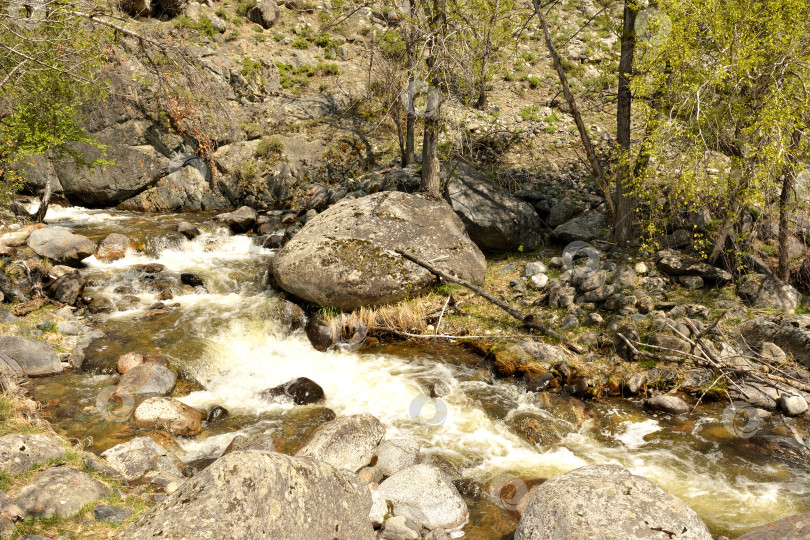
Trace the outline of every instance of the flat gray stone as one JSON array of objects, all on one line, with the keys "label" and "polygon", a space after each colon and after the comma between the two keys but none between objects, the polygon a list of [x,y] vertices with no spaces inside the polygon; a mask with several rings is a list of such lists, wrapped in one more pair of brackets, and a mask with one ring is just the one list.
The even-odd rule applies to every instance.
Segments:
[{"label": "flat gray stone", "polygon": [[108,495],[110,491],[109,487],[84,472],[67,467],[52,467],[42,472],[30,483],[22,488],[15,501],[29,516],[70,518],[79,512],[83,506]]},{"label": "flat gray stone", "polygon": [[61,456],[65,453],[65,449],[59,441],[55,439],[42,434],[8,434],[0,437],[0,471],[10,474],[17,474],[25,471],[37,464],[43,463]]},{"label": "flat gray stone", "polygon": [[155,442],[151,437],[142,436],[112,447],[101,454],[108,464],[119,472],[129,482],[133,481],[142,477],[151,470],[156,470],[177,476],[182,476],[182,465],[175,455]]},{"label": "flat gray stone", "polygon": [[0,370],[7,370],[11,375],[22,374],[29,376],[43,376],[61,373],[63,369],[57,354],[49,344],[22,337],[12,336],[0,336]]}]

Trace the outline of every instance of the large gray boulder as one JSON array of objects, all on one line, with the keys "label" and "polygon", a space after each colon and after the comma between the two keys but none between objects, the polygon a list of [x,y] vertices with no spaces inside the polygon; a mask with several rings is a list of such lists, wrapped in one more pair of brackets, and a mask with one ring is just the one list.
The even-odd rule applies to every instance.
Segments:
[{"label": "large gray boulder", "polygon": [[616,540],[712,540],[712,536],[697,514],[677,498],[667,494],[646,478],[634,475],[619,465],[595,465],[581,468],[547,481],[532,492],[515,534],[515,540],[589,540],[597,538]]},{"label": "large gray boulder", "polygon": [[84,157],[91,160],[103,158],[114,162],[114,164],[97,166],[91,169],[75,165],[71,160],[54,163],[66,199],[74,203],[93,206],[113,206],[139,193],[167,174],[169,161],[152,146],[147,144],[136,146],[128,144],[146,142],[141,136],[132,138],[130,131],[137,132],[145,131],[150,123],[138,122],[130,122],[122,126],[116,125],[94,134],[106,147],[106,153],[92,146],[82,144],[77,147]]},{"label": "large gray boulder", "polygon": [[257,4],[247,11],[247,17],[250,21],[260,25],[262,28],[269,29],[277,22],[280,14],[278,6],[274,0],[258,0]]},{"label": "large gray boulder", "polygon": [[181,487],[120,535],[117,540],[198,540],[226,537],[233,540],[289,539],[338,540],[372,540],[376,537],[369,518],[371,498],[368,488],[354,475],[344,474],[327,464],[315,460],[256,450],[244,450],[227,454],[187,481]]},{"label": "large gray boulder", "polygon": [[222,210],[230,207],[230,202],[221,194],[212,190],[208,182],[199,170],[191,166],[187,166],[162,178],[155,185],[124,201],[120,204],[120,208],[128,210],[156,212],[165,211],[192,210]]},{"label": "large gray boulder", "polygon": [[23,472],[37,464],[44,463],[52,459],[62,456],[65,452],[64,446],[57,440],[42,434],[8,434],[0,437],[0,471],[13,475]]},{"label": "large gray boulder", "polygon": [[459,163],[447,186],[445,196],[463,222],[471,239],[484,251],[513,251],[522,247],[527,251],[533,251],[541,245],[541,224],[540,219],[533,207],[505,191],[495,187],[485,176],[470,166]]},{"label": "large gray boulder", "polygon": [[92,255],[96,248],[96,244],[87,237],[76,234],[64,227],[46,227],[33,231],[27,239],[27,244],[35,253],[52,261],[61,264],[76,266],[84,259]]},{"label": "large gray boulder", "polygon": [[761,308],[772,308],[792,314],[801,303],[801,295],[795,288],[771,276],[763,274],[749,274],[742,278],[737,288],[737,294],[748,305]]},{"label": "large gray boulder", "polygon": [[108,495],[110,491],[109,487],[94,478],[85,472],[67,467],[56,466],[48,469],[38,475],[32,482],[21,489],[15,501],[18,506],[24,510],[27,515],[48,518],[55,516],[62,518],[70,518],[77,514],[85,505]]},{"label": "large gray boulder", "polygon": [[576,241],[583,241],[588,242],[600,236],[603,230],[609,226],[610,222],[609,218],[605,214],[597,213],[592,213],[577,217],[558,226],[552,232],[552,239],[557,242],[566,244]]},{"label": "large gray boulder", "polygon": [[407,517],[417,520],[430,529],[438,528],[455,529],[465,524],[470,516],[466,503],[450,480],[442,470],[433,465],[419,464],[401,470],[382,482],[379,486],[378,492],[382,498],[392,502],[394,515]]},{"label": "large gray boulder", "polygon": [[757,350],[766,342],[772,342],[806,367],[810,367],[810,315],[795,315],[793,316],[763,316],[743,322],[739,328],[740,335],[744,338],[747,345]]},{"label": "large gray boulder", "polygon": [[337,418],[325,424],[317,429],[306,444],[297,452],[296,456],[309,457],[327,463],[339,469],[344,469],[355,472],[370,463],[374,455],[375,450],[382,440],[385,434],[385,428],[380,421],[370,414],[363,414]]},{"label": "large gray boulder", "polygon": [[14,376],[41,376],[50,375],[62,372],[63,368],[56,353],[50,345],[46,343],[16,336],[0,336],[0,371],[5,371]]},{"label": "large gray boulder", "polygon": [[447,205],[414,195],[398,192],[384,192],[357,199],[341,201],[309,221],[275,257],[272,266],[277,283],[284,290],[300,298],[322,306],[332,306],[345,310],[394,302],[422,291],[435,283],[435,276],[393,252],[398,246],[446,270],[474,283],[482,283],[486,270],[486,259],[466,234],[463,224]]}]

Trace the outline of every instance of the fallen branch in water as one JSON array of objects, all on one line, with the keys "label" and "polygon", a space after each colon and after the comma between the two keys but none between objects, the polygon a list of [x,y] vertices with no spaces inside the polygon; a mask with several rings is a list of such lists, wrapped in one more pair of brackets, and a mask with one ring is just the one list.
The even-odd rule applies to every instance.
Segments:
[{"label": "fallen branch in water", "polygon": [[430,263],[421,259],[414,255],[399,248],[394,250],[403,257],[412,262],[424,268],[435,275],[443,279],[463,286],[502,309],[511,316],[521,322],[527,327],[537,331],[544,335],[551,336],[561,341],[567,347],[571,350],[579,354],[583,353],[584,349],[580,346],[572,342],[557,332],[550,328],[535,321],[533,315],[529,314],[524,314],[493,295],[484,289],[444,271]]}]

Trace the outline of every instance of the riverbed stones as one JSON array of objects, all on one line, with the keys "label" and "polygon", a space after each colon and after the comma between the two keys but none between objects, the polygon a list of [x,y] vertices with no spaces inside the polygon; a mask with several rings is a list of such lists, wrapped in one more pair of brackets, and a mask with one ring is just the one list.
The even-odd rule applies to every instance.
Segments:
[{"label": "riverbed stones", "polygon": [[445,473],[435,465],[419,464],[401,470],[382,482],[379,487],[380,496],[392,503],[394,515],[408,517],[417,520],[430,529],[441,527],[445,529],[454,529],[462,526],[469,519],[469,512],[466,503]]},{"label": "riverbed stones", "polygon": [[67,273],[58,278],[54,283],[50,285],[47,291],[48,295],[55,301],[59,303],[74,306],[84,286],[85,282],[84,278],[79,273]]},{"label": "riverbed stones", "polygon": [[738,296],[751,307],[770,308],[793,314],[801,301],[801,294],[793,287],[771,276],[763,274],[750,274],[742,278],[737,289]]},{"label": "riverbed stones", "polygon": [[322,387],[310,379],[305,377],[299,377],[276,387],[263,391],[262,396],[270,399],[284,401],[290,401],[298,405],[308,405],[317,403],[325,400],[325,394]]},{"label": "riverbed stones", "polygon": [[141,436],[124,443],[114,446],[101,454],[108,464],[121,473],[126,481],[131,482],[144,476],[147,472],[155,470],[176,476],[181,476],[183,467],[175,455],[147,436]]},{"label": "riverbed stones", "polygon": [[174,388],[177,380],[176,375],[168,368],[164,365],[154,362],[149,362],[144,364],[138,365],[130,369],[123,374],[119,382],[115,395],[119,397],[129,395],[153,395],[164,396],[170,394]]},{"label": "riverbed stones", "polygon": [[145,355],[135,352],[130,352],[122,355],[118,358],[116,366],[119,373],[123,374],[137,366],[148,363],[156,363],[168,366],[168,361],[164,358],[153,355]]},{"label": "riverbed stones", "polygon": [[614,540],[711,540],[712,536],[697,514],[678,499],[667,494],[648,479],[634,475],[619,465],[597,465],[580,468],[559,477],[551,479],[534,489],[528,499],[526,508],[515,533],[515,540],[547,540],[551,539],[586,540],[597,538],[610,538]]},{"label": "riverbed stones", "polygon": [[55,466],[48,469],[41,473],[30,483],[22,488],[17,496],[15,502],[29,516],[48,518],[55,516],[62,518],[69,518],[77,514],[85,505],[108,495],[110,491],[109,487],[84,472],[68,467]]},{"label": "riverbed stones", "polygon": [[300,298],[322,306],[332,306],[349,311],[364,306],[390,303],[425,290],[436,281],[430,272],[406,260],[394,251],[399,247],[471,282],[482,283],[486,269],[486,261],[482,253],[468,237],[461,221],[447,205],[418,196],[399,192],[382,192],[357,199],[345,199],[308,221],[301,231],[274,257],[272,269],[278,285],[284,290]]},{"label": "riverbed stones", "polygon": [[89,238],[74,233],[69,229],[62,227],[45,227],[34,231],[28,236],[27,244],[36,254],[57,263],[72,266],[79,266],[81,261],[94,253],[96,246]]},{"label": "riverbed stones", "polygon": [[778,400],[778,404],[783,413],[788,416],[798,416],[804,414],[809,408],[807,401],[802,395],[794,395],[783,393]]},{"label": "riverbed stones", "polygon": [[306,444],[297,452],[296,456],[313,458],[331,465],[339,469],[344,469],[355,472],[370,463],[374,455],[375,450],[385,435],[385,428],[379,420],[370,414],[364,413],[357,415],[340,417],[328,422],[317,429]]},{"label": "riverbed stones", "polygon": [[196,226],[188,222],[184,221],[177,224],[177,231],[184,236],[189,240],[193,240],[200,235],[200,230]]},{"label": "riverbed stones", "polygon": [[499,252],[516,250],[521,248],[528,252],[536,250],[541,244],[541,223],[538,214],[529,204],[494,186],[484,175],[468,165],[459,164],[452,175],[445,192],[445,198],[450,202],[452,209],[461,219],[471,239],[481,250]]},{"label": "riverbed stones", "polygon": [[189,437],[201,434],[203,416],[202,412],[173,398],[155,397],[144,401],[135,409],[132,421],[133,426],[149,428],[164,429],[175,435]]},{"label": "riverbed stones", "polygon": [[231,231],[235,233],[244,233],[250,230],[256,224],[257,214],[255,210],[247,206],[243,206],[234,211],[217,217],[219,220],[224,221]]},{"label": "riverbed stones", "polygon": [[60,457],[65,453],[65,449],[61,443],[55,439],[42,434],[8,434],[0,437],[0,471],[11,475],[23,472],[38,464]]},{"label": "riverbed stones", "polygon": [[111,233],[101,240],[96,248],[94,255],[99,261],[110,261],[123,258],[128,250],[134,250],[138,248],[135,241],[125,235],[118,233]]},{"label": "riverbed stones", "polygon": [[691,409],[684,400],[676,396],[668,395],[659,395],[644,401],[644,406],[654,410],[656,410],[676,415],[688,413]]},{"label": "riverbed stones", "polygon": [[119,540],[199,540],[222,537],[224,530],[231,540],[249,540],[279,538],[301,539],[372,540],[376,537],[369,518],[371,499],[368,488],[354,475],[344,474],[328,464],[308,458],[251,450],[229,453],[189,480],[119,536]]},{"label": "riverbed stones", "polygon": [[771,523],[766,524],[751,530],[740,536],[735,540],[805,540],[810,537],[810,513],[790,516]]},{"label": "riverbed stones", "polygon": [[0,371],[5,371],[12,375],[43,376],[60,373],[64,370],[58,356],[50,344],[26,338],[15,336],[0,336]]}]

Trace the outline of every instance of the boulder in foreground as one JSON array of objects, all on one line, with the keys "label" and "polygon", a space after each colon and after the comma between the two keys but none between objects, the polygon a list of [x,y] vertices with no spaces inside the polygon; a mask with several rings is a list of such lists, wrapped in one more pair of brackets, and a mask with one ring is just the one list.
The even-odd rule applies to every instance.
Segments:
[{"label": "boulder in foreground", "polygon": [[435,282],[435,277],[426,270],[402,258],[394,249],[400,247],[468,281],[482,283],[486,270],[486,261],[482,253],[467,235],[462,222],[447,204],[400,192],[382,192],[353,200],[343,200],[307,222],[303,229],[276,255],[272,267],[277,283],[284,290],[307,301],[323,306],[332,306],[345,310],[394,302],[423,291]]},{"label": "boulder in foreground", "polygon": [[57,263],[72,266],[78,266],[83,259],[93,255],[97,245],[87,237],[76,234],[64,227],[45,227],[33,231],[27,239],[27,245],[38,255]]},{"label": "boulder in foreground", "polygon": [[233,540],[290,539],[371,540],[376,537],[369,518],[371,499],[369,490],[356,476],[342,473],[328,464],[309,459],[256,450],[245,450],[227,454],[187,481],[181,487],[120,535],[118,540],[197,540],[227,537]]},{"label": "boulder in foreground", "polygon": [[712,536],[697,514],[676,497],[667,494],[648,479],[634,475],[619,465],[598,465],[583,467],[546,482],[532,492],[515,534],[515,540],[549,540],[553,539],[586,540],[605,538],[616,540],[711,540]]}]

